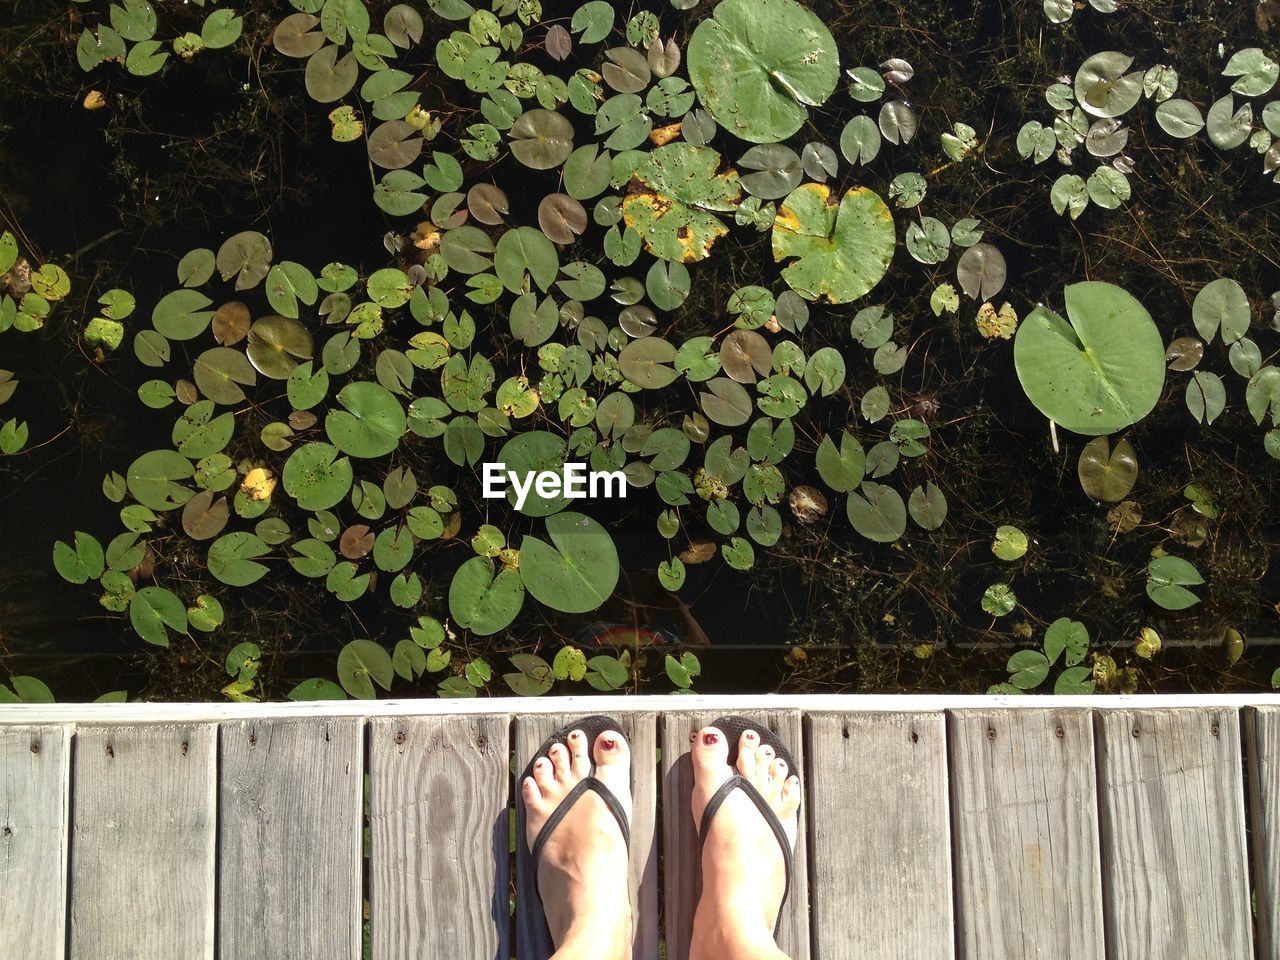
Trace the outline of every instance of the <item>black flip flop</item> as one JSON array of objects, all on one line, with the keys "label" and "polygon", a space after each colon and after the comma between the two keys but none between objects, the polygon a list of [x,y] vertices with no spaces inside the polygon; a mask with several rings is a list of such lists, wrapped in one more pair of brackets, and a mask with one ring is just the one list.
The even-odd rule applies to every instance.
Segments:
[{"label": "black flip flop", "polygon": [[740,788],[752,801],[759,810],[776,838],[783,853],[785,870],[785,887],[774,932],[776,938],[782,915],[781,907],[786,903],[790,890],[793,871],[793,848],[780,821],[767,801],[751,783],[736,772],[736,764],[741,736],[747,729],[757,732],[760,746],[770,746],[773,750],[776,758],[784,761],[788,767],[787,777],[800,775],[789,750],[781,741],[779,735],[770,728],[740,716],[723,716],[708,725],[719,729],[726,735],[729,748],[727,761],[735,772],[714,794],[705,808],[699,827],[699,861],[703,844],[713,817],[729,794]]},{"label": "black flip flop", "polygon": [[[594,759],[594,745],[600,733],[613,730],[623,741],[628,738],[616,721],[605,716],[595,715],[576,720],[562,727],[545,740],[531,759],[519,781],[522,786],[525,778],[533,776],[534,765],[538,759],[549,756],[549,749],[558,743],[568,746],[568,734],[575,730],[582,730],[585,736],[591,766],[589,775],[577,783],[563,799],[540,830],[525,861],[528,866],[525,888],[536,898],[538,910],[543,913],[545,929],[545,913],[538,890],[537,879],[537,868],[541,852],[554,830],[565,818],[574,804],[589,791],[597,793],[618,822],[628,849],[630,844],[630,826],[625,810],[616,795],[596,775],[597,765]],[[546,930],[546,944],[551,942],[549,930]]]}]

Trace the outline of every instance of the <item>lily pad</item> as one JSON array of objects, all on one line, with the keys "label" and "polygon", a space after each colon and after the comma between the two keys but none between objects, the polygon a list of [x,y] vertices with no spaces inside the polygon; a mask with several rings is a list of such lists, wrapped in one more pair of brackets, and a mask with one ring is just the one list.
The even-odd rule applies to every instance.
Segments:
[{"label": "lily pad", "polygon": [[1082,449],[1078,462],[1078,477],[1084,492],[1092,499],[1107,502],[1118,502],[1128,495],[1136,482],[1139,470],[1136,454],[1128,440],[1120,440],[1112,448],[1106,436],[1099,436],[1092,440]]},{"label": "lily pad", "polygon": [[641,237],[647,250],[663,260],[690,262],[707,258],[713,243],[728,232],[728,227],[713,213],[732,211],[742,193],[737,173],[731,169],[717,173],[722,157],[713,149],[687,144],[676,143],[656,148],[635,169],[631,192],[624,198],[622,207],[625,224]]},{"label": "lily pad", "polygon": [[525,591],[520,572],[504,567],[495,574],[493,562],[487,558],[476,556],[463,563],[455,573],[450,584],[448,599],[450,613],[457,624],[479,636],[486,636],[498,632],[510,624],[523,606]]},{"label": "lily pad", "polygon": [[1140,101],[1143,90],[1143,73],[1139,71],[1125,73],[1133,62],[1133,57],[1116,51],[1105,51],[1089,57],[1081,66],[1075,76],[1074,89],[1077,101],[1086,112],[1098,117],[1111,118],[1124,114]]},{"label": "lily pad", "polygon": [[508,141],[514,156],[525,166],[539,170],[551,169],[563,163],[573,151],[573,126],[567,118],[555,111],[538,108],[526,112],[516,120],[508,134]]},{"label": "lily pad", "polygon": [[617,551],[609,534],[597,521],[575,512],[563,512],[547,518],[546,525],[551,545],[534,536],[525,536],[520,547],[521,575],[528,592],[547,607],[567,613],[584,613],[597,609],[610,597],[617,584],[620,569]]},{"label": "lily pad", "polygon": [[353,472],[350,460],[340,454],[338,448],[327,443],[315,442],[296,448],[286,462],[283,470],[282,481],[285,491],[296,500],[301,509],[313,511],[327,510],[340,502],[351,488]]},{"label": "lily pad", "polygon": [[[352,456],[367,458],[383,456],[394,450],[407,429],[407,419],[401,404],[391,392],[379,384],[363,381],[347,384],[335,397],[344,410],[331,410],[326,417],[325,426],[327,437],[339,450]],[[286,466],[286,490],[288,485]]]},{"label": "lily pad", "polygon": [[1074,432],[1092,436],[1115,432],[1146,417],[1159,399],[1165,378],[1164,347],[1160,333],[1145,307],[1123,289],[1105,282],[1087,281],[1065,287],[1066,310],[1070,323],[1045,306],[1037,307],[1023,320],[1015,339],[1014,360],[1019,379],[1031,402],[1048,418]]},{"label": "lily pad", "polygon": [[883,200],[875,192],[863,187],[855,187],[843,195],[838,204],[832,201],[830,189],[825,184],[807,183],[796,189],[781,203],[772,230],[772,248],[775,262],[795,257],[796,261],[783,269],[782,276],[794,291],[811,301],[826,297],[832,303],[850,302],[868,293],[884,277],[892,257],[896,241],[892,215]]},{"label": "lily pad", "polygon": [[816,15],[794,0],[721,0],[710,17],[699,24],[689,42],[686,58],[690,78],[703,106],[721,126],[742,139],[759,144],[781,141],[798,131],[808,117],[807,107],[822,104],[834,91],[840,75],[838,51],[830,31]]},{"label": "lily pad", "polygon": [[247,353],[249,360],[257,371],[267,377],[279,380],[287,379],[298,364],[313,357],[313,341],[310,332],[297,320],[275,315],[269,315],[254,322],[249,331]]}]

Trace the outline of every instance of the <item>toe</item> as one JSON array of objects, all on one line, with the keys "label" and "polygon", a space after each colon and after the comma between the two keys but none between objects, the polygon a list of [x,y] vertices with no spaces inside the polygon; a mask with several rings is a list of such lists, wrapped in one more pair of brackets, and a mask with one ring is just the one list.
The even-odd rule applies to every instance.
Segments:
[{"label": "toe", "polygon": [[586,777],[590,772],[591,763],[586,736],[582,730],[574,730],[569,735],[568,740],[570,756],[570,766],[573,773],[579,777]]},{"label": "toe", "polygon": [[555,743],[548,752],[556,779],[563,782],[569,779],[570,767],[569,751],[563,743]]},{"label": "toe", "polygon": [[631,789],[631,757],[626,739],[618,731],[603,731],[596,739],[593,752],[597,766],[597,777],[606,784],[614,795],[620,801],[629,820],[632,812]]},{"label": "toe", "polygon": [[727,766],[728,758],[728,740],[722,731],[715,727],[706,727],[698,732],[692,750],[692,757],[696,780],[712,779],[723,772],[721,768]]},{"label": "toe", "polygon": [[610,765],[630,765],[630,755],[626,741],[617,731],[607,730],[598,735],[595,742],[593,753],[597,765],[602,767]]},{"label": "toe", "polygon": [[783,784],[788,774],[788,768],[786,762],[780,758],[776,758],[769,764],[768,773],[768,779],[769,785],[775,796],[779,794]]},{"label": "toe", "polygon": [[555,782],[554,768],[551,761],[545,757],[541,757],[534,763],[533,777],[541,793],[546,794],[553,786]]},{"label": "toe", "polygon": [[540,790],[535,780],[531,777],[526,777],[522,782],[522,794],[526,807],[537,810],[541,807],[543,798]]},{"label": "toe", "polygon": [[801,797],[801,787],[798,777],[791,775],[783,783],[781,793],[781,802],[779,810],[780,818],[785,819],[796,815],[800,805]]},{"label": "toe", "polygon": [[749,780],[754,778],[758,761],[757,754],[759,747],[759,737],[756,731],[748,729],[742,732],[740,737],[737,764],[738,771]]}]

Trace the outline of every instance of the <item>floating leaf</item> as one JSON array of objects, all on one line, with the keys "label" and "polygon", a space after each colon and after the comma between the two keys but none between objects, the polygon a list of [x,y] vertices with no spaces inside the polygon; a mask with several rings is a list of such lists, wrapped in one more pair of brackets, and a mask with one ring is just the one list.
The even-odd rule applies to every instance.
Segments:
[{"label": "floating leaf", "polygon": [[901,537],[906,529],[907,510],[900,495],[893,488],[866,480],[862,484],[859,492],[850,492],[847,503],[847,511],[850,523],[858,533],[870,540],[882,543],[890,543]]},{"label": "floating leaf", "polygon": [[149,586],[137,590],[129,604],[130,622],[134,629],[143,640],[158,646],[169,646],[169,637],[165,627],[180,633],[186,632],[188,622],[186,609],[179,598],[169,590],[159,587]]},{"label": "floating leaf", "polygon": [[741,193],[736,171],[717,172],[721,158],[713,149],[686,144],[675,143],[654,149],[635,169],[634,176],[643,189],[633,189],[623,200],[623,215],[626,225],[640,235],[648,251],[665,260],[687,262],[704,259],[715,241],[728,232],[728,227],[713,213],[733,210]]},{"label": "floating leaf", "polygon": [[1192,306],[1192,318],[1197,330],[1206,343],[1210,343],[1220,330],[1225,344],[1232,344],[1241,339],[1248,332],[1251,315],[1249,300],[1239,283],[1230,278],[1219,278],[1209,283],[1198,292]]},{"label": "floating leaf", "polygon": [[1194,136],[1204,129],[1205,122],[1198,107],[1183,98],[1161,103],[1156,111],[1156,120],[1160,127],[1169,135],[1182,139],[1186,139]]},{"label": "floating leaf", "polygon": [[1184,559],[1173,556],[1162,556],[1151,561],[1147,569],[1146,591],[1151,600],[1167,610],[1182,610],[1199,603],[1199,598],[1185,587],[1204,584],[1203,578],[1193,565]]},{"label": "floating leaf", "polygon": [[837,205],[831,198],[830,189],[824,184],[807,183],[794,190],[780,206],[773,228],[772,249],[775,262],[795,257],[796,261],[783,269],[782,275],[792,289],[807,299],[814,300],[824,297],[834,303],[850,302],[866,294],[878,283],[888,269],[896,241],[892,216],[881,198],[869,189],[858,187],[846,192]]},{"label": "floating leaf", "polygon": [[702,21],[691,36],[686,54],[689,75],[701,103],[719,124],[740,138],[757,144],[781,141],[798,131],[808,117],[807,107],[822,104],[834,91],[840,75],[837,46],[829,30],[816,15],[793,0],[720,0],[711,17]]},{"label": "floating leaf", "polygon": [[1117,117],[1125,113],[1138,103],[1142,95],[1143,74],[1139,72],[1124,73],[1133,62],[1133,57],[1114,51],[1107,51],[1090,56],[1077,71],[1074,83],[1075,99],[1085,111],[1095,116],[1107,118]]},{"label": "floating leaf", "polygon": [[250,585],[263,577],[268,571],[268,567],[263,564],[256,562],[256,558],[264,556],[270,552],[270,547],[255,534],[239,531],[222,536],[210,546],[208,557],[208,567],[211,574],[225,584],[238,587]]},{"label": "floating leaf", "polygon": [[619,576],[619,563],[616,549],[607,531],[591,518],[572,512],[564,512],[548,517],[545,522],[552,546],[533,536],[525,536],[520,547],[521,575],[526,588],[533,597],[553,609],[571,613],[585,613],[597,608],[612,595]]},{"label": "floating leaf", "polygon": [[988,301],[994,298],[1004,286],[1007,275],[1006,259],[995,246],[985,243],[977,243],[967,249],[957,262],[957,279],[964,293],[971,298],[981,301]]},{"label": "floating leaf", "polygon": [[373,685],[374,681],[384,690],[390,689],[395,670],[391,655],[379,644],[371,640],[362,638],[348,642],[338,655],[337,670],[339,681],[348,694],[357,699],[375,699],[376,693]]},{"label": "floating leaf", "polygon": [[1141,304],[1123,289],[1104,282],[1090,281],[1066,286],[1065,299],[1069,323],[1045,306],[1037,307],[1023,321],[1015,339],[1014,358],[1018,376],[1030,400],[1045,416],[1073,432],[1094,436],[1113,432],[1140,420],[1152,410],[1162,393],[1165,373],[1163,343],[1157,327]]},{"label": "floating leaf", "polygon": [[508,142],[514,156],[525,166],[539,170],[549,169],[563,164],[573,151],[573,126],[569,120],[555,111],[537,108],[526,112],[516,120],[508,134]]},{"label": "floating leaf", "polygon": [[463,563],[455,573],[450,585],[448,598],[449,610],[457,624],[479,636],[488,636],[501,630],[512,622],[523,604],[525,591],[519,572],[503,567],[495,576],[492,560],[477,556]]},{"label": "floating leaf", "polygon": [[1078,460],[1078,477],[1084,492],[1093,499],[1105,502],[1119,502],[1127,496],[1136,482],[1139,470],[1135,451],[1127,439],[1120,440],[1111,448],[1107,436],[1098,436],[1085,445]]}]

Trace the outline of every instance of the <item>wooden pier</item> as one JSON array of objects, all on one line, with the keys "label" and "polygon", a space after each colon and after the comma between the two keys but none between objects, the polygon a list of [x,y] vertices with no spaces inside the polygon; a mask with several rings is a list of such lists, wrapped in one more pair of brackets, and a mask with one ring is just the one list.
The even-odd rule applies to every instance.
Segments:
[{"label": "wooden pier", "polygon": [[779,731],[790,742],[805,783],[796,873],[778,941],[797,960],[1280,960],[1280,697],[671,697],[233,705],[57,705],[0,707],[0,959],[32,960],[361,960],[367,919],[371,960],[500,960],[527,956],[526,937],[534,922],[514,881],[526,847],[515,839],[513,778],[548,732],[576,716],[604,711],[621,719],[635,759],[632,846],[637,958],[685,960],[697,887],[688,754],[691,732],[721,713],[743,713]]}]

